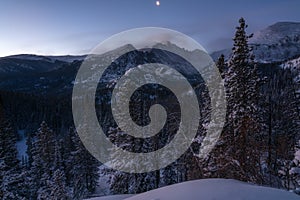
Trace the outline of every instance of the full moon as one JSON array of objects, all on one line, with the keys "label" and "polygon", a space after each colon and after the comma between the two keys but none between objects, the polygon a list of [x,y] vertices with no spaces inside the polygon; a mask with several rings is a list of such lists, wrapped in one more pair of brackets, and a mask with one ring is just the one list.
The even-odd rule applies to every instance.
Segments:
[{"label": "full moon", "polygon": [[160,1],[156,1],[156,5],[159,6],[160,6]]}]

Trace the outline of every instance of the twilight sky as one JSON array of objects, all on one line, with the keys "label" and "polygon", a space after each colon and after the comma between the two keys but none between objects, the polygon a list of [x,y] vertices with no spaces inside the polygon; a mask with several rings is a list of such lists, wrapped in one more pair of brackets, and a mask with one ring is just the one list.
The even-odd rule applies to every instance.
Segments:
[{"label": "twilight sky", "polygon": [[161,5],[156,7],[156,0],[54,0],[50,1],[36,0],[0,0],[0,57],[15,54],[28,53],[46,55],[79,54],[86,54],[99,43],[112,35],[128,29],[149,26],[154,26],[168,28],[176,30],[188,35],[193,38],[209,51],[217,50],[230,46],[235,27],[239,18],[243,16],[246,20],[249,26],[248,32],[254,32],[279,21],[293,21],[300,22],[300,0],[249,0],[245,1],[229,0],[160,0]]}]

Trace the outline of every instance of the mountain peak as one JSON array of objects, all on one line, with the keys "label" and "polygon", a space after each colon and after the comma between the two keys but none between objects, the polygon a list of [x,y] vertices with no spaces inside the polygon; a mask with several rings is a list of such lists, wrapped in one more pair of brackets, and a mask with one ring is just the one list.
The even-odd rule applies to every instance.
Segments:
[{"label": "mountain peak", "polygon": [[284,21],[280,21],[282,22],[277,22],[272,25],[268,26],[271,27],[275,27],[290,26],[300,26],[300,22],[294,22]]},{"label": "mountain peak", "polygon": [[[300,55],[300,22],[290,22],[284,21],[286,22],[278,22],[267,27],[259,31],[255,32],[253,37],[249,41],[250,45],[252,46],[256,61],[265,63],[276,62],[280,62],[294,57]],[[231,53],[231,49],[226,49],[212,53],[213,60],[216,60],[223,53],[228,59]]]},{"label": "mountain peak", "polygon": [[278,22],[262,30],[256,32],[250,42],[252,43],[259,44],[276,44],[288,37],[293,39],[295,37],[300,36],[300,23],[298,22]]}]

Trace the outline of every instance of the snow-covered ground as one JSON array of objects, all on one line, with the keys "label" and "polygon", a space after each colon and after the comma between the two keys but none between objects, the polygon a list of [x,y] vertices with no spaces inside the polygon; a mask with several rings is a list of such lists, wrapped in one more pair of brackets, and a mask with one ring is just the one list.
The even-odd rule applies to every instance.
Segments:
[{"label": "snow-covered ground", "polygon": [[115,195],[102,197],[98,197],[89,199],[90,200],[124,200],[129,198],[133,196],[134,195],[129,194],[125,194],[123,195]]},{"label": "snow-covered ground", "polygon": [[108,184],[110,175],[109,174],[105,174],[106,167],[105,165],[101,165],[99,168],[99,176],[98,185],[96,189],[96,193],[98,197],[98,195],[105,196],[110,195],[109,182]]},{"label": "snow-covered ground", "polygon": [[26,154],[27,149],[26,138],[25,134],[25,130],[18,130],[18,134],[20,138],[19,142],[18,140],[16,144],[18,152],[18,159],[21,160],[22,160],[22,157],[25,157],[23,158],[27,157],[27,152]]},{"label": "snow-covered ground", "polygon": [[300,200],[300,196],[290,192],[282,190],[254,185],[234,180],[226,179],[203,179],[199,180],[186,182],[164,187],[144,193],[140,194],[130,197],[127,195],[120,195],[104,197],[92,198],[92,200],[159,200]]}]

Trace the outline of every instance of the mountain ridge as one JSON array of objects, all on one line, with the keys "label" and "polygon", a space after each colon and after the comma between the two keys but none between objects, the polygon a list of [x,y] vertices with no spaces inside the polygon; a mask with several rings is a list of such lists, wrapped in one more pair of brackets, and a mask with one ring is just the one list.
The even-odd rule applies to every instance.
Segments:
[{"label": "mountain ridge", "polygon": [[[249,44],[253,49],[253,53],[255,56],[255,61],[263,63],[282,62],[288,60],[296,56],[300,55],[300,22],[277,22],[265,28],[254,33],[254,37],[249,40]],[[231,56],[231,48],[225,49],[213,52],[211,55],[214,60],[217,60],[220,55],[224,54],[227,59]]]}]

